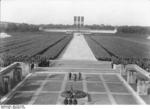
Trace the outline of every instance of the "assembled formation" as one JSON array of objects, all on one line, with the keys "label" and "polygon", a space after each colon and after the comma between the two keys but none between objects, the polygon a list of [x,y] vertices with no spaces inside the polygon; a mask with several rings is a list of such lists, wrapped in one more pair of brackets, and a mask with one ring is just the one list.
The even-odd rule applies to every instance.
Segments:
[{"label": "assembled formation", "polygon": [[78,104],[75,91],[73,90],[72,85],[69,91],[68,90],[69,93],[67,97],[65,97],[64,102],[65,105],[73,105],[71,104],[75,105]]},{"label": "assembled formation", "polygon": [[[72,86],[71,86],[70,90],[66,91],[68,92],[68,96],[65,97],[64,102],[65,105],[73,105],[71,104],[75,105],[79,103],[78,102],[77,99],[76,94]],[[70,72],[68,75],[68,78],[69,80],[78,81],[82,80],[82,75],[79,71],[79,73],[74,73]]]},{"label": "assembled formation", "polygon": [[78,75],[77,73],[72,73],[70,72],[68,76],[70,77],[68,77],[70,81],[71,80],[78,81],[82,80],[82,75],[79,71]]}]

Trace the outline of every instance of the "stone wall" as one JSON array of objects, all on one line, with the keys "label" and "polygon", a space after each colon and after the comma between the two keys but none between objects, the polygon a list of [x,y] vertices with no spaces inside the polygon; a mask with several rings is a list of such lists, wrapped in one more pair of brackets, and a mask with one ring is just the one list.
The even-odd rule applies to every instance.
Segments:
[{"label": "stone wall", "polygon": [[7,94],[9,92],[20,82],[29,74],[31,70],[30,69],[30,65],[26,63],[16,62],[4,68],[0,71],[0,98]]}]

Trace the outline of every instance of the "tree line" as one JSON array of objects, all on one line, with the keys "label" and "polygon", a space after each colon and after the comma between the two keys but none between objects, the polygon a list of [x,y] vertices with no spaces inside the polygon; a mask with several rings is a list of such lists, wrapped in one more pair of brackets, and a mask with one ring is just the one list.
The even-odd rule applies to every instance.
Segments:
[{"label": "tree line", "polygon": [[[67,25],[61,24],[46,24],[36,25],[24,23],[6,23],[6,25],[2,25],[1,23],[0,28],[0,32],[25,32],[30,31],[28,32],[40,31],[40,29],[38,28],[42,27],[44,29],[66,29],[75,28],[75,26],[73,25],[65,24]],[[118,26],[106,25],[102,24],[98,25],[99,24],[94,24],[92,25],[84,25],[84,28],[90,29],[103,30],[115,30],[113,29],[117,28],[117,33],[131,33],[146,34],[150,34],[150,27],[144,26]]]},{"label": "tree line", "polygon": [[150,27],[138,26],[121,26],[117,27],[118,34],[119,33],[132,33],[145,34],[150,34]]},{"label": "tree line", "polygon": [[17,24],[19,23],[8,23],[4,25],[1,25],[0,28],[0,32],[28,32],[29,31],[30,32],[39,31],[39,26],[30,24],[23,23]]}]

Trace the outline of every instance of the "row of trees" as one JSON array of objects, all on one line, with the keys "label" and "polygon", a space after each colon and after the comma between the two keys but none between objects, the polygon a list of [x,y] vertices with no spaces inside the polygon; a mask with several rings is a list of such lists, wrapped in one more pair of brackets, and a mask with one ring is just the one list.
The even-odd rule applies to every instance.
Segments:
[{"label": "row of trees", "polygon": [[[103,30],[114,30],[116,27],[118,31],[118,33],[135,33],[146,34],[150,34],[150,27],[138,26],[119,26],[105,25],[104,24],[98,25],[94,24],[92,25],[84,25],[84,28],[92,29]],[[48,28],[53,29],[64,29],[73,28],[74,26],[75,25],[70,25],[56,24],[50,24],[46,25],[41,25],[41,27],[43,27],[45,29],[50,29]]]},{"label": "row of trees", "polygon": [[150,34],[150,27],[134,26],[119,26],[117,29],[119,34],[120,33],[133,33],[146,34]]},{"label": "row of trees", "polygon": [[[41,27],[43,27],[45,29],[68,29],[76,27],[73,25],[69,25],[57,24],[49,24],[47,25],[41,25]],[[95,25],[84,25],[84,28],[92,29],[103,30],[113,30],[116,28],[113,26],[109,25],[105,25],[101,24],[103,25],[99,25],[93,24]]]},{"label": "row of trees", "polygon": [[[20,32],[32,31],[30,32],[35,31],[39,31],[39,27],[42,27],[44,29],[67,29],[74,28],[74,25],[70,25],[58,24],[51,24],[43,25],[45,24],[41,25],[35,25],[23,23],[4,23],[0,25],[0,32],[3,31],[10,32],[14,31],[13,32],[19,31]],[[118,33],[135,33],[146,34],[150,34],[150,27],[138,26],[120,26],[104,25],[105,24],[98,25],[94,24],[92,25],[84,25],[84,27],[90,29],[105,30],[114,30],[117,26]]]},{"label": "row of trees", "polygon": [[67,29],[75,27],[73,25],[69,25],[57,24],[48,24],[46,25],[39,25],[44,29]]},{"label": "row of trees", "polygon": [[100,30],[114,30],[116,28],[114,26],[108,25],[102,25],[104,24],[99,25],[93,24],[95,25],[85,25],[85,28],[93,29]]},{"label": "row of trees", "polygon": [[39,26],[29,24],[21,23],[23,24],[9,23],[4,24],[6,25],[1,25],[0,28],[0,32],[26,32],[31,31],[29,32],[39,31]]}]

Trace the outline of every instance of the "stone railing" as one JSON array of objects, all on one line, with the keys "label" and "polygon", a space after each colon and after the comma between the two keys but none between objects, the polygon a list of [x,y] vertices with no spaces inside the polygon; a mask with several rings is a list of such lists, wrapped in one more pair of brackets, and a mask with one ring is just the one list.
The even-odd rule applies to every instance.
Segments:
[{"label": "stone railing", "polygon": [[137,65],[133,64],[129,64],[124,67],[121,67],[121,74],[123,78],[124,76],[124,78],[128,83],[129,84],[131,85],[133,89],[138,93],[136,94],[142,95],[146,95],[150,94],[150,73],[143,69]]},{"label": "stone railing", "polygon": [[14,88],[18,83],[22,81],[22,79],[23,79],[29,74],[31,70],[30,69],[30,65],[26,63],[18,62],[16,62],[4,68],[0,71],[0,98],[4,96]]},{"label": "stone railing", "polygon": [[148,78],[150,79],[150,72],[148,72],[137,65],[135,64],[130,64],[126,66],[126,70],[131,69],[135,70],[142,74],[143,75],[144,75]]}]

